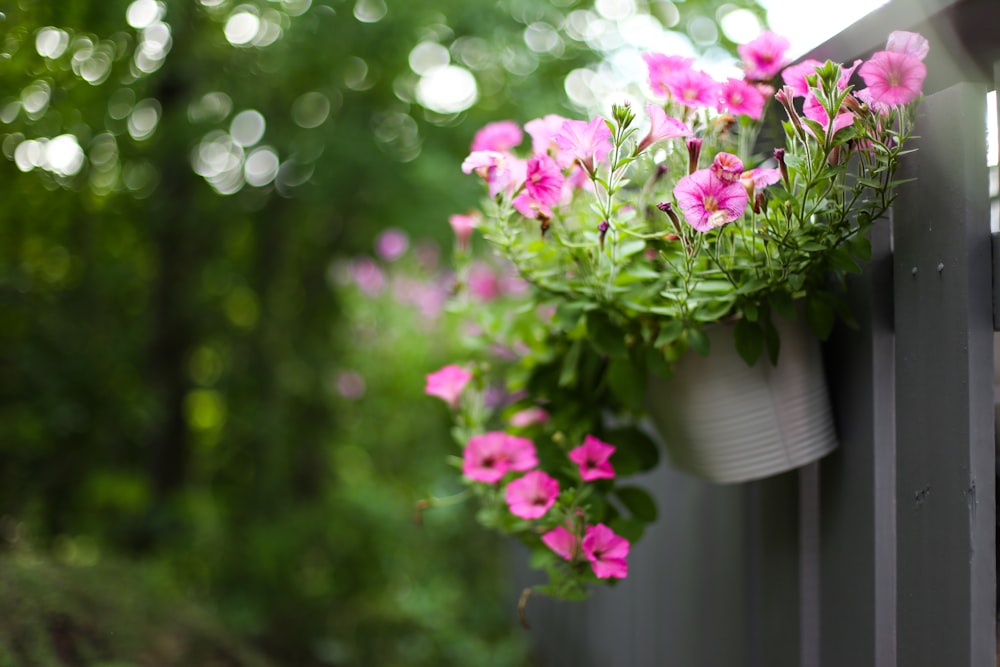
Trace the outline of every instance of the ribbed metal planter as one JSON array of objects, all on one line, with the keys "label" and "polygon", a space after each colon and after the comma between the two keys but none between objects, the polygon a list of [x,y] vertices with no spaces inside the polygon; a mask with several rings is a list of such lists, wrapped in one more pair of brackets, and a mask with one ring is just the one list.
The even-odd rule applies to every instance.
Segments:
[{"label": "ribbed metal planter", "polygon": [[720,324],[710,328],[711,354],[705,358],[691,350],[677,363],[673,377],[668,381],[651,377],[647,406],[674,465],[716,483],[735,483],[764,478],[802,466],[820,458],[836,448],[837,442],[819,345],[800,321],[776,322],[781,338],[780,356],[776,367],[765,357],[749,367],[734,349],[732,326]]}]

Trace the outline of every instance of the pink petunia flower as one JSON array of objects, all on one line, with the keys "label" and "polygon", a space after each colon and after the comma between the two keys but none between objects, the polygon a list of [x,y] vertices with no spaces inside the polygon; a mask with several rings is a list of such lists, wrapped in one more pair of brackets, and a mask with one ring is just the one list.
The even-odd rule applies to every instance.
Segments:
[{"label": "pink petunia flower", "polygon": [[747,78],[756,81],[766,81],[775,76],[787,62],[786,54],[790,45],[789,41],[785,38],[769,31],[764,31],[757,38],[746,44],[738,46],[738,52],[743,62]]},{"label": "pink petunia flower", "polygon": [[650,122],[650,130],[638,145],[636,152],[641,152],[653,144],[668,139],[690,136],[693,132],[688,125],[675,118],[668,116],[660,105],[648,102],[646,107]]},{"label": "pink petunia flower", "polygon": [[553,138],[561,131],[563,123],[568,119],[556,114],[549,114],[544,117],[532,120],[525,124],[524,129],[532,137],[532,151],[534,155],[547,154],[551,151],[556,153],[556,159],[562,169],[568,167],[572,162],[572,157],[564,164],[558,151],[558,146]]},{"label": "pink petunia flower", "polygon": [[885,51],[893,52],[905,53],[916,57],[921,60],[924,60],[929,52],[929,43],[927,39],[918,33],[905,31],[894,31],[889,35]]},{"label": "pink petunia flower", "polygon": [[472,372],[460,365],[447,365],[435,372],[426,375],[425,393],[442,399],[453,408],[457,406],[460,395],[472,377]]},{"label": "pink petunia flower", "polygon": [[512,184],[513,174],[509,156],[503,153],[495,151],[473,151],[463,162],[461,168],[463,173],[470,174],[474,172],[488,184],[489,196],[494,197],[500,192],[506,189]]},{"label": "pink petunia flower", "polygon": [[542,542],[558,555],[567,560],[572,560],[580,554],[581,541],[570,531],[565,526],[559,526],[541,535]]},{"label": "pink petunia flower", "polygon": [[604,118],[597,116],[589,122],[573,120],[564,121],[561,131],[553,138],[557,145],[573,157],[589,174],[593,173],[595,162],[602,160],[607,156],[611,148],[611,133]]},{"label": "pink petunia flower", "polygon": [[672,97],[680,103],[693,108],[704,107],[715,107],[717,103],[719,83],[709,75],[703,72],[689,68],[670,73],[665,79],[665,83]]},{"label": "pink petunia flower", "polygon": [[584,554],[590,562],[595,575],[599,578],[625,578],[628,573],[627,557],[631,546],[627,540],[617,535],[603,523],[588,527],[581,546]]},{"label": "pink petunia flower", "polygon": [[733,154],[725,152],[718,152],[714,158],[712,164],[709,168],[713,175],[725,183],[729,184],[734,183],[740,179],[744,170],[743,164],[739,157]]},{"label": "pink petunia flower", "polygon": [[481,128],[476,134],[470,147],[470,151],[492,151],[503,152],[518,146],[523,140],[522,130],[516,122],[508,120],[489,123]]},{"label": "pink petunia flower", "polygon": [[[803,103],[803,114],[810,119],[820,123],[824,129],[828,129],[830,124],[829,114],[819,101],[814,94],[810,91]],[[855,117],[853,113],[842,108],[842,111],[835,116],[834,121],[834,133],[853,124]]]},{"label": "pink petunia flower", "polygon": [[730,223],[743,215],[748,201],[748,196],[745,189],[739,182],[727,183],[721,180],[708,169],[696,171],[680,180],[675,187],[673,193],[688,223],[696,230],[702,232]]},{"label": "pink petunia flower", "polygon": [[492,301],[500,297],[502,293],[500,279],[493,267],[489,264],[481,260],[476,260],[469,267],[466,277],[466,286],[471,296],[478,301],[484,303]]},{"label": "pink petunia flower", "polygon": [[581,478],[585,481],[593,481],[599,479],[611,479],[615,477],[615,473],[609,461],[616,448],[612,445],[603,442],[591,435],[586,435],[583,444],[568,452],[569,459],[578,465]]},{"label": "pink petunia flower", "polygon": [[926,76],[926,65],[916,56],[900,52],[881,51],[874,54],[871,59],[863,64],[858,72],[867,85],[871,99],[875,102],[893,106],[906,104],[918,98],[921,94],[923,82]]},{"label": "pink petunia flower", "polygon": [[380,266],[372,259],[368,258],[363,258],[354,262],[350,266],[350,271],[351,277],[359,289],[365,294],[369,296],[374,296],[380,294],[385,288],[387,280],[384,272]]},{"label": "pink petunia flower", "polygon": [[653,92],[658,95],[667,96],[671,94],[666,85],[666,81],[669,76],[676,72],[689,69],[694,62],[693,58],[686,58],[679,56],[669,56],[658,53],[647,53],[642,56],[647,65],[649,83]]},{"label": "pink petunia flower", "polygon": [[512,436],[504,432],[492,431],[471,437],[463,451],[463,474],[474,481],[493,484],[498,481],[509,471],[524,471],[536,467],[538,462],[533,443],[529,439]]},{"label": "pink petunia flower", "polygon": [[483,216],[478,211],[474,211],[467,214],[455,214],[449,217],[449,222],[455,235],[457,246],[462,249],[468,249],[469,245],[469,241],[473,232],[478,226]]},{"label": "pink petunia flower", "polygon": [[760,89],[744,80],[734,78],[730,78],[720,86],[718,92],[719,98],[718,107],[719,111],[740,115],[744,115],[755,120],[761,120],[766,102],[765,98]]},{"label": "pink petunia flower", "polygon": [[547,155],[543,154],[527,160],[527,168],[525,186],[528,195],[541,206],[548,207],[554,206],[559,200],[564,182],[562,171],[553,159]]},{"label": "pink petunia flower", "polygon": [[528,408],[521,410],[511,416],[509,421],[510,425],[517,428],[521,428],[532,425],[546,422],[550,417],[549,413],[541,407],[533,406]]},{"label": "pink petunia flower", "polygon": [[820,61],[812,59],[806,59],[799,63],[785,68],[782,74],[782,78],[786,86],[791,89],[794,97],[803,97],[809,93],[809,86],[806,80],[807,76],[815,73],[817,68],[823,65]]},{"label": "pink petunia flower", "polygon": [[556,480],[541,470],[534,470],[508,484],[505,491],[505,499],[512,514],[523,519],[536,519],[545,515],[555,502],[559,492],[559,486]]},{"label": "pink petunia flower", "polygon": [[779,168],[756,168],[744,172],[739,178],[745,187],[749,187],[754,190],[760,190],[781,180],[781,172]]}]

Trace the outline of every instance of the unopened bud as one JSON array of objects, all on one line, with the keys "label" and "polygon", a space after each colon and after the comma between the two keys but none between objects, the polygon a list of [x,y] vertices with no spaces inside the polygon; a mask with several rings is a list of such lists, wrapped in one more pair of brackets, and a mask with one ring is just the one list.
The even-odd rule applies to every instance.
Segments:
[{"label": "unopened bud", "polygon": [[598,226],[600,247],[603,252],[604,249],[605,238],[610,225],[607,220],[602,220]]},{"label": "unopened bud", "polygon": [[657,208],[666,214],[670,220],[676,231],[679,236],[682,232],[679,219],[670,202],[662,202],[657,204]]},{"label": "unopened bud", "polygon": [[689,154],[689,174],[692,174],[697,171],[699,158],[702,145],[702,140],[695,138],[689,138],[686,143]]}]

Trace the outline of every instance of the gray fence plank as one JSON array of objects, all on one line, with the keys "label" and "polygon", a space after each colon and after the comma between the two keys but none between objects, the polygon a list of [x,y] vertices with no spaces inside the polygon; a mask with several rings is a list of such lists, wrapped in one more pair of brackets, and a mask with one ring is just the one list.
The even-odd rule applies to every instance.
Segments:
[{"label": "gray fence plank", "polygon": [[926,98],[920,123],[920,149],[904,166],[919,181],[900,189],[894,217],[895,282],[898,578],[898,663],[907,667],[985,667],[995,665],[995,499],[992,374],[993,370],[989,207],[984,145],[986,87],[978,84],[959,84]]},{"label": "gray fence plank", "polygon": [[846,296],[859,328],[838,327],[826,348],[828,373],[840,447],[820,463],[822,497],[820,510],[821,542],[821,664],[827,667],[896,667],[895,626],[896,571],[895,496],[894,342],[892,328],[892,265],[890,221],[886,220],[871,230],[872,258],[861,275],[850,277]]}]

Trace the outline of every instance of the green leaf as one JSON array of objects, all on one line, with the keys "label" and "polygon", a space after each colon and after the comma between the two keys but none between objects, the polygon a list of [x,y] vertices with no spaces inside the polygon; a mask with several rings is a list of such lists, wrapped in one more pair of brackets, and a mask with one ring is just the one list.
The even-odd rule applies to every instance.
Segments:
[{"label": "green leaf", "polygon": [[616,489],[615,494],[626,507],[634,519],[648,523],[655,521],[658,513],[656,503],[652,496],[645,490],[639,487],[631,486]]},{"label": "green leaf", "polygon": [[769,359],[772,365],[776,365],[778,361],[780,350],[780,337],[777,329],[772,321],[769,317],[764,324],[764,330],[763,328],[766,349],[767,349]]},{"label": "green leaf", "polygon": [[609,526],[615,534],[626,539],[631,543],[634,543],[641,539],[645,529],[645,523],[634,519],[628,519],[619,517],[609,523]]},{"label": "green leaf", "polygon": [[565,331],[569,331],[575,328],[588,305],[583,302],[560,302],[555,311],[554,321],[559,328]]},{"label": "green leaf", "polygon": [[707,357],[710,351],[710,340],[706,334],[700,328],[690,328],[685,331],[685,336],[689,345],[703,356]]},{"label": "green leaf", "polygon": [[667,320],[661,327],[658,335],[654,343],[655,348],[671,343],[680,337],[684,330],[684,325],[682,321],[674,319],[675,320]]},{"label": "green leaf", "polygon": [[738,353],[748,365],[752,365],[756,362],[764,348],[764,332],[758,324],[745,319],[738,321],[734,329],[735,346]]},{"label": "green leaf", "polygon": [[605,313],[598,311],[590,311],[586,317],[588,338],[593,347],[599,352],[615,358],[628,358],[628,351],[625,339],[625,332],[614,324]]},{"label": "green leaf", "polygon": [[858,234],[849,241],[851,253],[859,259],[864,262],[870,261],[872,252],[871,243],[869,238],[862,234]]},{"label": "green leaf", "polygon": [[613,358],[609,364],[607,374],[608,383],[615,395],[628,407],[635,409],[641,409],[646,389],[646,374],[644,370],[637,369],[630,359]]},{"label": "green leaf", "polygon": [[559,386],[565,387],[574,385],[578,376],[578,366],[583,347],[583,341],[579,340],[573,342],[563,360],[559,378]]},{"label": "green leaf", "polygon": [[805,308],[806,321],[814,335],[821,340],[826,340],[829,336],[832,330],[835,320],[835,313],[830,303],[820,295],[813,295],[807,298]]},{"label": "green leaf", "polygon": [[777,291],[769,295],[769,302],[777,314],[788,319],[794,319],[795,315],[795,309],[793,300],[790,294],[784,291]]},{"label": "green leaf", "polygon": [[646,367],[649,372],[663,379],[669,379],[672,374],[672,368],[670,364],[667,360],[663,350],[657,347],[647,347],[645,356],[646,362]]},{"label": "green leaf", "polygon": [[618,476],[626,476],[655,468],[659,462],[660,454],[657,444],[643,431],[632,426],[605,432],[605,440],[616,447],[616,451],[612,455],[610,460],[615,471]]}]

